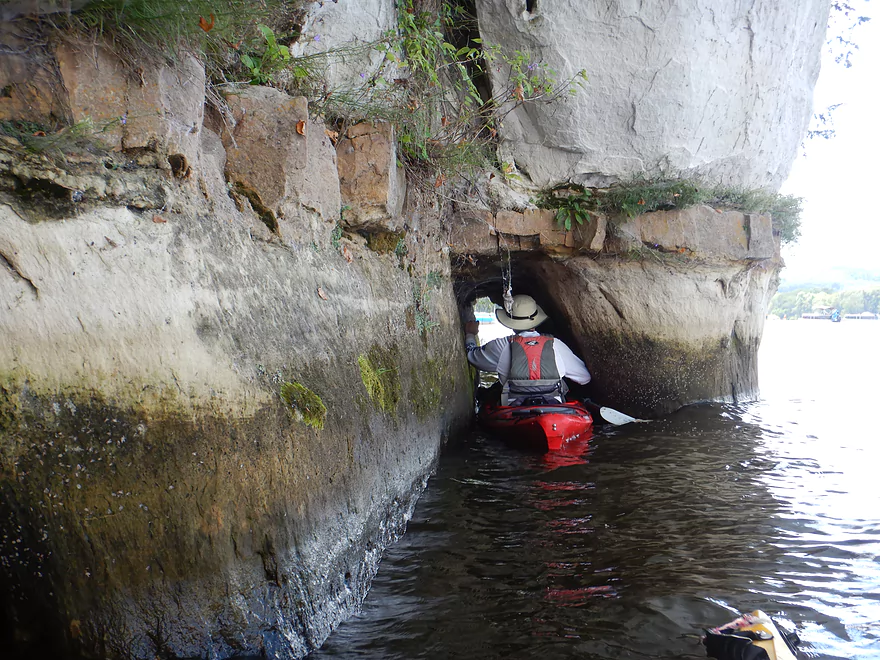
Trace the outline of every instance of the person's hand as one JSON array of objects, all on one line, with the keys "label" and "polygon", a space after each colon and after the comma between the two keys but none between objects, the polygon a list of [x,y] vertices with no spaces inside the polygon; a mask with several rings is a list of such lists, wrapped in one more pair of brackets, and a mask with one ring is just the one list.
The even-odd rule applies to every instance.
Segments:
[{"label": "person's hand", "polygon": [[470,321],[464,324],[465,333],[474,335],[478,334],[479,330],[479,322],[475,321]]}]

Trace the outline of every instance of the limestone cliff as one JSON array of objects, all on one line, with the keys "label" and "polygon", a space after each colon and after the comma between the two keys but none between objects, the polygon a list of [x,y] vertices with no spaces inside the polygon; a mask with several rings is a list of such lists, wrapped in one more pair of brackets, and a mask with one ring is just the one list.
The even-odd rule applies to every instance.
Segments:
[{"label": "limestone cliff", "polygon": [[[638,215],[591,209],[587,221],[565,230],[540,200],[549,183],[599,198],[615,180],[635,174],[697,173],[714,179],[773,188],[785,177],[807,116],[828,2],[710,6],[706,2],[612,3],[601,10],[584,5],[490,0],[476,3],[481,36],[563,67],[586,68],[591,80],[584,95],[555,104],[516,103],[492,136],[497,165],[468,178],[402,168],[395,124],[381,121],[328,122],[314,111],[316,100],[257,85],[211,85],[199,57],[127,65],[105,42],[59,35],[31,45],[6,28],[0,60],[0,120],[28,121],[29,133],[0,137],[0,645],[17,653],[117,658],[264,656],[302,658],[362,602],[385,545],[399,534],[446,438],[471,420],[472,376],[464,360],[459,309],[483,294],[500,301],[504,287],[534,295],[552,317],[556,332],[583,356],[594,375],[591,396],[636,414],[659,414],[701,399],[741,400],[757,393],[756,358],[765,309],[781,262],[770,216],[699,205]],[[309,3],[294,54],[345,51],[328,69],[318,101],[375,76],[388,59],[366,45],[396,25],[393,1]],[[29,141],[48,118],[72,125],[31,148]],[[408,89],[407,69],[401,68],[390,89]],[[84,142],[71,128],[91,126]]]},{"label": "limestone cliff", "polygon": [[[9,138],[0,147],[3,195],[0,207],[0,437],[2,644],[9,649],[122,657],[264,654],[274,657],[302,657],[363,599],[384,546],[400,532],[446,436],[469,417],[471,386],[462,348],[448,259],[429,229],[407,234],[396,162],[389,136],[364,142],[365,129],[333,146],[322,123],[310,121],[305,102],[268,88],[246,87],[226,99],[234,120],[203,123],[204,75],[194,61],[149,73],[140,97],[119,93],[116,108],[106,101],[126,82],[110,52],[79,45],[58,55],[74,113],[99,110],[129,117],[119,132],[102,136],[108,149],[62,156],[30,154]],[[341,222],[340,174],[355,176],[361,167],[372,169],[373,179],[345,201],[402,225],[398,233],[351,233]],[[76,77],[91,66],[100,76]]]},{"label": "limestone cliff", "polygon": [[787,176],[812,112],[812,91],[819,72],[818,52],[823,42],[828,16],[828,0],[780,4],[771,0],[720,3],[709,0],[665,0],[650,3],[619,1],[605,3],[488,0],[476,3],[481,34],[489,42],[517,45],[536,61],[547,62],[564,76],[583,67],[591,78],[587,92],[556,105],[530,104],[515,109],[504,121],[501,151],[539,186],[567,179],[593,186],[597,178],[688,174],[736,185],[778,188]]}]

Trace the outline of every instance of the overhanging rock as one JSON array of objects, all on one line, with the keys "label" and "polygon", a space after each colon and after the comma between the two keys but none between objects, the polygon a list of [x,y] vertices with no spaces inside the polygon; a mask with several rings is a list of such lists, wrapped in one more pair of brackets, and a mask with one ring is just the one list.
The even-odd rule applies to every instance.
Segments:
[{"label": "overhanging rock", "polygon": [[460,212],[452,221],[449,244],[464,257],[456,260],[459,298],[463,303],[483,294],[499,301],[508,276],[515,293],[531,293],[551,315],[555,332],[583,356],[594,377],[589,391],[595,398],[640,415],[661,415],[691,402],[707,400],[738,401],[753,399],[758,393],[757,355],[766,307],[775,290],[780,259],[769,216],[695,206],[687,209],[646,213],[635,218],[594,216],[590,223],[566,233],[557,230],[551,211],[515,212]]},{"label": "overhanging rock", "polygon": [[[516,164],[539,187],[566,180],[589,185],[601,174],[621,178],[686,174],[732,185],[778,188],[786,178],[812,113],[812,91],[819,72],[820,54],[828,18],[829,0],[784,3],[768,0],[746,3],[719,3],[712,0],[659,0],[647,3],[599,3],[570,0],[528,3],[523,0],[487,0],[476,3],[480,34],[486,43],[500,44],[504,51],[528,53],[532,64],[547,63],[562,80],[584,69],[590,80],[579,94],[553,103],[526,103],[506,115],[502,129],[501,160]],[[507,84],[507,70],[491,70],[496,94]]]}]

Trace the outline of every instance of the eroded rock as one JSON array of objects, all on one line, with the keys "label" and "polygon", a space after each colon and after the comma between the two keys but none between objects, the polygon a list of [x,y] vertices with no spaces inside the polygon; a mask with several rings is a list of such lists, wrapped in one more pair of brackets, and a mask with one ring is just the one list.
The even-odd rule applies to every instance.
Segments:
[{"label": "eroded rock", "polygon": [[343,202],[348,207],[344,217],[345,224],[352,229],[372,229],[397,230],[401,228],[400,217],[405,195],[406,186],[403,170],[398,166],[393,126],[385,122],[363,122],[350,127],[337,144],[337,152],[340,188]]},{"label": "eroded rock", "polygon": [[[446,435],[470,417],[469,384],[454,301],[447,259],[431,240],[409,245],[415,267],[403,271],[395,259],[331,233],[339,205],[338,187],[317,179],[335,174],[334,148],[322,128],[307,123],[301,134],[289,112],[285,119],[309,154],[301,164],[276,132],[261,140],[257,126],[246,137],[263,156],[290,156],[286,173],[270,178],[271,167],[237,170],[274,196],[285,237],[260,236],[249,204],[236,209],[224,179],[228,154],[214,131],[201,130],[196,172],[184,178],[158,167],[154,151],[143,161],[117,154],[60,160],[0,148],[0,180],[57,182],[69,205],[57,221],[15,185],[0,190],[0,307],[0,424],[0,591],[3,595],[0,639],[36,658],[71,654],[134,658],[257,655],[298,659],[314,648],[362,602],[384,547],[401,532]],[[377,403],[367,385],[360,357],[372,355],[399,396]],[[319,426],[283,398],[284,385],[305,387],[326,409]],[[160,207],[126,208],[134,192],[165,196]],[[236,153],[238,166],[254,162]]]},{"label": "eroded rock", "polygon": [[[622,177],[687,174],[733,185],[778,188],[786,177],[812,113],[812,90],[817,78],[829,7],[827,0],[785,4],[764,0],[747,5],[706,0],[667,0],[649,3],[526,2],[522,0],[492,0],[476,3],[480,34],[486,42],[499,44],[505,53],[522,52],[531,56],[531,64],[547,63],[562,80],[584,68],[590,80],[577,95],[549,104],[527,103],[504,117],[501,159],[514,164],[539,186],[570,180],[585,184],[598,174]],[[496,94],[501,93],[508,81],[504,68],[491,72]]]},{"label": "eroded rock", "polygon": [[642,244],[669,252],[686,252],[695,256],[735,260],[772,258],[776,250],[772,233],[771,218],[767,215],[747,214],[737,211],[724,211],[702,205],[685,209],[647,213],[620,225],[619,229],[621,233],[636,237]]}]

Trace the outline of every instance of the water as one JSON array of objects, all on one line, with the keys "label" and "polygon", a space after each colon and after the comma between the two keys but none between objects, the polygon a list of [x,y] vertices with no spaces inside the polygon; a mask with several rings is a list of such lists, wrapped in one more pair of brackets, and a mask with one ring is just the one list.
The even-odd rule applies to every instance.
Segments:
[{"label": "water", "polygon": [[699,639],[700,629],[729,621],[736,612],[760,608],[774,615],[781,627],[799,632],[805,658],[880,658],[880,404],[880,322],[768,322],[760,359],[763,400],[744,406],[697,405],[662,421],[607,430],[556,458],[511,451],[496,439],[477,434],[445,452],[402,540],[388,550],[361,614],[341,626],[311,658],[705,658]]}]

